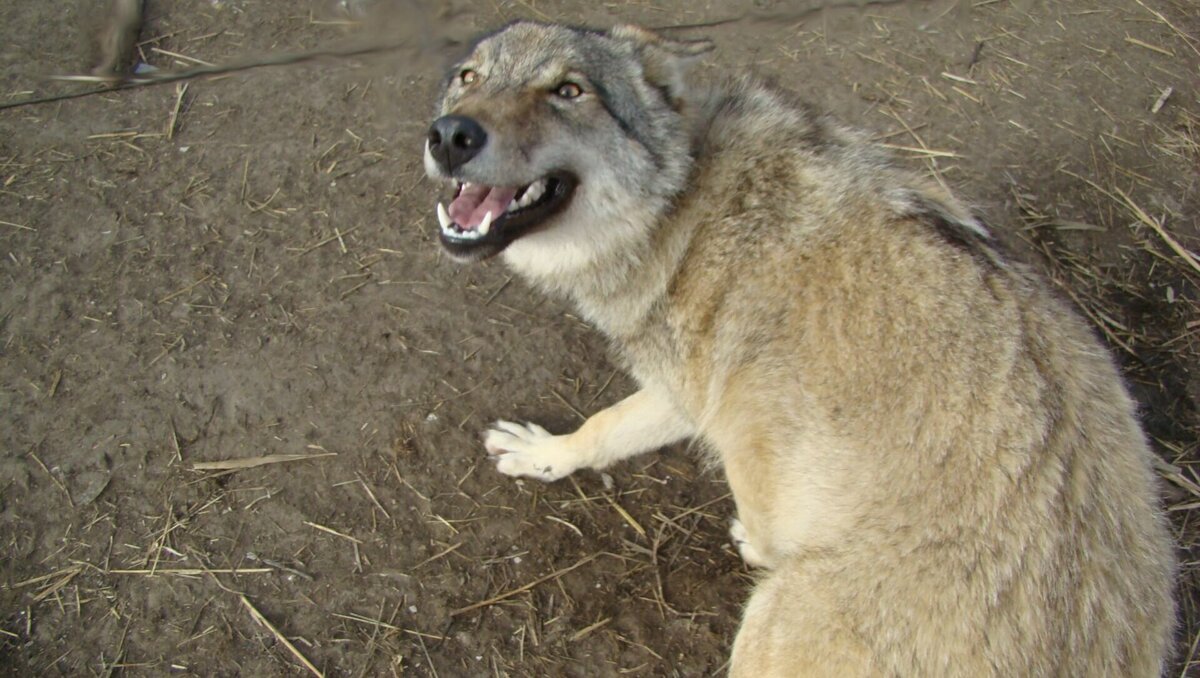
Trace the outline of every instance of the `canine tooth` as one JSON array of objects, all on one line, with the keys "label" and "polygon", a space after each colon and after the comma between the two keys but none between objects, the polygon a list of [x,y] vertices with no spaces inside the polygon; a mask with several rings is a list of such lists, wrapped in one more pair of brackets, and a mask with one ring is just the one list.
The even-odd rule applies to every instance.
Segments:
[{"label": "canine tooth", "polygon": [[453,222],[448,212],[443,203],[439,202],[437,206],[437,214],[439,222],[443,230],[448,230]]},{"label": "canine tooth", "polygon": [[476,230],[480,237],[487,235],[490,229],[493,216],[491,211],[488,211],[480,224]]}]

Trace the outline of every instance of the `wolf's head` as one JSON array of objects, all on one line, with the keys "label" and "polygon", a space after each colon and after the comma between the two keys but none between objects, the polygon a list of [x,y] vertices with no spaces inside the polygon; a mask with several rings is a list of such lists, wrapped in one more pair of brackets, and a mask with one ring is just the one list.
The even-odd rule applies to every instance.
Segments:
[{"label": "wolf's head", "polygon": [[622,26],[606,32],[521,21],[480,39],[468,56],[453,67],[445,81],[439,116],[429,130],[423,161],[430,177],[450,183],[454,195],[448,206],[438,203],[441,245],[458,260],[478,260],[505,251],[508,262],[533,274],[562,272],[581,266],[631,239],[646,236],[648,228],[681,189],[689,168],[689,131],[680,111],[685,105],[684,76],[689,64],[711,48],[711,42],[673,42],[641,28]]}]

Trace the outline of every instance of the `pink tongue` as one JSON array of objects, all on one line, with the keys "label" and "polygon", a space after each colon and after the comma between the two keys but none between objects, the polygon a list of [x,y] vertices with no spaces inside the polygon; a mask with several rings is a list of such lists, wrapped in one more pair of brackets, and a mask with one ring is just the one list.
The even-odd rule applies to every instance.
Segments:
[{"label": "pink tongue", "polygon": [[479,226],[488,211],[492,212],[493,219],[500,217],[514,198],[518,188],[495,187],[473,184],[464,187],[459,196],[452,201],[448,210],[452,220],[464,229],[473,229]]}]

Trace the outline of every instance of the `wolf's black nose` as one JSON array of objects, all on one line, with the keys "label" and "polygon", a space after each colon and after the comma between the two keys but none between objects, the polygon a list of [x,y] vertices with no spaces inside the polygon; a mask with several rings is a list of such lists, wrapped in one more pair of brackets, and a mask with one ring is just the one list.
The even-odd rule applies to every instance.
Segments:
[{"label": "wolf's black nose", "polygon": [[482,126],[472,118],[456,115],[448,115],[435,120],[428,133],[428,147],[432,155],[444,171],[451,173],[477,155],[486,143],[487,135]]}]

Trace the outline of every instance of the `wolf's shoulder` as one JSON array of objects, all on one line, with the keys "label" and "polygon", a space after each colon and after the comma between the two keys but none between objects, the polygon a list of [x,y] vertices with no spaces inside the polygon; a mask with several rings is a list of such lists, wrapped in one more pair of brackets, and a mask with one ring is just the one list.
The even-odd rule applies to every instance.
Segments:
[{"label": "wolf's shoulder", "polygon": [[[756,75],[725,76],[690,94],[698,153],[715,152],[733,146],[761,146],[775,150],[807,149],[821,151],[855,148],[870,149],[869,138],[861,131],[845,126],[800,95],[775,80]],[[887,155],[878,153],[881,160]]]}]

